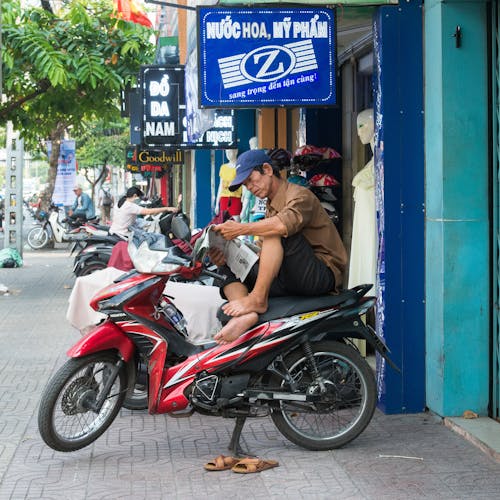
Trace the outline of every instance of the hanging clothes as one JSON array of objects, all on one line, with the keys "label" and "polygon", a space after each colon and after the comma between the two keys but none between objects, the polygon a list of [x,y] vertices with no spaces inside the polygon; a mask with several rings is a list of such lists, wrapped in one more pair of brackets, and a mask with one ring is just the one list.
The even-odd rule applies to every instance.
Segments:
[{"label": "hanging clothes", "polygon": [[351,288],[357,285],[371,283],[373,287],[368,294],[375,295],[377,254],[378,242],[376,224],[375,187],[374,162],[372,158],[361,171],[357,173],[352,182],[354,188],[354,212],[350,258],[348,287]]}]

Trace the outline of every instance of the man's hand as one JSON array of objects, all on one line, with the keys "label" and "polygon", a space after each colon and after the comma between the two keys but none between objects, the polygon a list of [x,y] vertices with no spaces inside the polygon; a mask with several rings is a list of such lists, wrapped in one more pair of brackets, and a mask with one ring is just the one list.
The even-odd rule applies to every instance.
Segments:
[{"label": "man's hand", "polygon": [[224,256],[224,254],[220,249],[216,248],[209,248],[208,252],[207,254],[210,259],[214,265],[215,264],[218,268],[226,264],[226,260]]},{"label": "man's hand", "polygon": [[243,234],[242,229],[244,225],[233,220],[229,220],[221,224],[217,225],[213,227],[213,230],[221,234],[225,240],[232,240],[239,236]]}]

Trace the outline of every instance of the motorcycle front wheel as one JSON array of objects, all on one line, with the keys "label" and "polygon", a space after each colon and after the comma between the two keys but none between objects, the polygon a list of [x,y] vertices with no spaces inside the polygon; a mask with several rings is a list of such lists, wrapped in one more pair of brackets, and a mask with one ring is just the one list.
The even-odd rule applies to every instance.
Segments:
[{"label": "motorcycle front wheel", "polygon": [[146,385],[136,384],[133,391],[132,395],[126,397],[123,403],[123,407],[132,410],[143,410],[148,408],[148,393]]},{"label": "motorcycle front wheel", "polygon": [[109,353],[99,353],[80,358],[71,358],[59,369],[49,382],[43,393],[38,414],[38,425],[41,436],[47,445],[55,450],[64,452],[75,451],[89,445],[104,433],[119,412],[124,400],[127,386],[127,375],[124,366],[120,369],[99,411],[92,410],[93,404],[101,394],[112,369],[118,361],[118,357]]},{"label": "motorcycle front wheel", "polygon": [[104,269],[107,267],[107,263],[106,263],[102,261],[95,260],[97,261],[92,261],[79,268],[75,271],[75,275],[78,277],[86,276],[91,274],[96,271]]},{"label": "motorcycle front wheel", "polygon": [[44,248],[48,244],[49,240],[49,234],[47,230],[41,226],[35,226],[28,232],[27,236],[27,240],[28,244],[32,249],[36,250]]},{"label": "motorcycle front wheel", "polygon": [[[368,364],[352,346],[333,341],[324,341],[316,343],[311,343],[314,359],[321,378],[320,385],[314,379],[308,362],[301,348],[290,353],[284,360],[298,391],[319,397],[317,401],[300,403],[295,402],[281,401],[272,410],[271,417],[278,430],[293,443],[310,450],[329,450],[338,448],[355,439],[368,425],[373,415],[376,404],[376,386],[373,372]],[[277,375],[273,375],[270,380],[270,385],[274,387],[278,385],[281,390],[290,390],[288,383]]]},{"label": "motorcycle front wheel", "polygon": [[146,360],[142,359],[137,362],[137,366],[136,379],[134,385],[134,389],[132,393],[127,395],[123,403],[123,407],[132,410],[143,410],[148,408],[148,389],[147,366]]}]

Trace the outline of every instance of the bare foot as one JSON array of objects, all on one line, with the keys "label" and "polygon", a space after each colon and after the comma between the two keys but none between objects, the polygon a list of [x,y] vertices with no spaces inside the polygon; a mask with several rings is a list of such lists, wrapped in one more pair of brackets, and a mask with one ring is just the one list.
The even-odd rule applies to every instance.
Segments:
[{"label": "bare foot", "polygon": [[265,312],[268,307],[267,301],[264,301],[256,297],[251,293],[244,297],[237,299],[232,300],[221,307],[224,313],[230,316],[236,317],[253,312],[260,314]]},{"label": "bare foot", "polygon": [[252,312],[238,317],[233,317],[214,337],[214,339],[217,343],[222,345],[230,343],[234,341],[238,338],[257,322],[258,317],[257,313]]}]

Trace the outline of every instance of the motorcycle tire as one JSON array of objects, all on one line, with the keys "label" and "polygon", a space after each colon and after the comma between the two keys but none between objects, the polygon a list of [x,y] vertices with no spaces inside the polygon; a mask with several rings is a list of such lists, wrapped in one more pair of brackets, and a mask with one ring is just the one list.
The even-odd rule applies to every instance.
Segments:
[{"label": "motorcycle tire", "polygon": [[136,384],[134,388],[134,393],[130,396],[126,397],[123,403],[123,407],[130,410],[143,410],[148,408],[148,398],[147,387],[142,385]]},{"label": "motorcycle tire", "polygon": [[35,226],[28,232],[27,237],[27,241],[29,246],[34,250],[38,250],[43,248],[47,246],[50,238],[47,230],[41,226]]},{"label": "motorcycle tire", "polygon": [[[377,397],[376,385],[373,372],[369,365],[353,347],[334,341],[322,341],[317,343],[311,343],[313,355],[326,389],[319,402],[294,404],[293,402],[281,401],[272,409],[271,416],[280,433],[293,443],[310,450],[329,450],[338,448],[353,440],[362,433],[371,420],[375,409]],[[301,348],[295,350],[285,357],[284,361],[297,385],[298,391],[310,394],[320,394],[321,390],[314,382],[307,360]],[[288,389],[288,382],[274,373],[268,382],[271,387],[279,386],[283,389]]]},{"label": "motorcycle tire", "polygon": [[54,450],[65,452],[75,451],[89,445],[102,435],[116,417],[123,403],[127,386],[127,375],[125,367],[121,368],[103,404],[98,412],[93,411],[90,407],[89,403],[95,402],[105,382],[107,371],[119,361],[118,356],[107,352],[94,354],[81,358],[71,358],[62,366],[50,380],[42,395],[38,416],[38,425],[41,436],[45,443]]},{"label": "motorcycle tire", "polygon": [[133,394],[125,397],[123,404],[123,407],[131,410],[143,410],[148,408],[148,386],[147,365],[147,361],[142,358],[137,360],[136,377]]},{"label": "motorcycle tire", "polygon": [[107,264],[102,261],[93,261],[91,262],[90,262],[84,266],[79,268],[75,273],[76,277],[86,276],[91,274],[96,271],[104,269],[107,267]]}]

